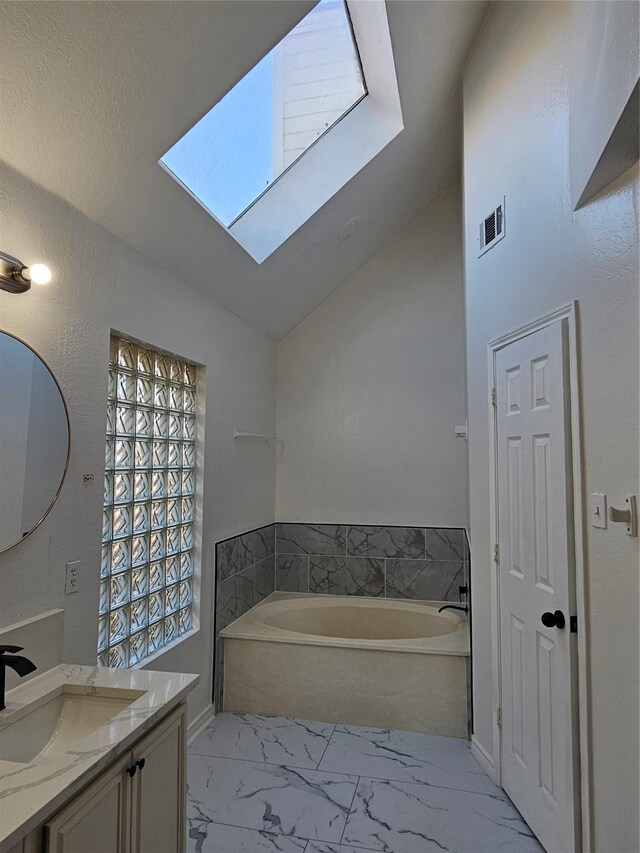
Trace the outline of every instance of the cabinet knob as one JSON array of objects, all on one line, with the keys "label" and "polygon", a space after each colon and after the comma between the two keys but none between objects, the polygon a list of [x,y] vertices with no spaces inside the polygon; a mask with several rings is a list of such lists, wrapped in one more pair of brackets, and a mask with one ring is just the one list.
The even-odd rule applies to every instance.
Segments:
[{"label": "cabinet knob", "polygon": [[134,764],[134,765],[128,768],[127,767],[127,772],[130,777],[132,777],[136,774],[137,770],[137,764]]},{"label": "cabinet knob", "polygon": [[144,768],[146,761],[147,760],[143,757],[136,762],[136,766],[141,770]]}]

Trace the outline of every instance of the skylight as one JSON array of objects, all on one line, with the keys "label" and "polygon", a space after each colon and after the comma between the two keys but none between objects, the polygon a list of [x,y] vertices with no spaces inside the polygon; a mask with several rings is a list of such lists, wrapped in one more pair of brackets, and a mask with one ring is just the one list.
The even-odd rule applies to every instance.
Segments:
[{"label": "skylight", "polygon": [[219,102],[161,158],[160,163],[225,227],[230,228],[273,183],[367,94],[363,73],[345,0],[321,0],[311,12],[287,35]]}]

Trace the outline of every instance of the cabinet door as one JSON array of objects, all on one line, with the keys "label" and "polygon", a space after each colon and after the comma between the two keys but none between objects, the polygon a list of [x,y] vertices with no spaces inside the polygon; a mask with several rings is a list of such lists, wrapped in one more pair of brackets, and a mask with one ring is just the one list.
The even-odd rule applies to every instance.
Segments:
[{"label": "cabinet door", "polygon": [[186,793],[185,763],[186,755],[186,725],[185,704],[179,707],[133,748],[133,760],[139,769],[133,779],[131,853],[183,853],[185,845],[186,825],[185,807]]},{"label": "cabinet door", "polygon": [[124,756],[52,818],[46,825],[47,853],[129,853],[130,789],[130,778],[126,771],[131,763],[131,755]]}]

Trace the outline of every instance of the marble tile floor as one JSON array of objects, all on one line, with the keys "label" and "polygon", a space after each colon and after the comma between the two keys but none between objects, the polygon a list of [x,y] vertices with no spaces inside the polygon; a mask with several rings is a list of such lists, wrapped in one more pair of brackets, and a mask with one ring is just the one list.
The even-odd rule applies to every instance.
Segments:
[{"label": "marble tile floor", "polygon": [[188,759],[188,853],[414,853],[497,853],[545,853],[505,793],[495,786],[472,756],[467,741],[423,734],[238,714],[222,714],[190,745]]}]

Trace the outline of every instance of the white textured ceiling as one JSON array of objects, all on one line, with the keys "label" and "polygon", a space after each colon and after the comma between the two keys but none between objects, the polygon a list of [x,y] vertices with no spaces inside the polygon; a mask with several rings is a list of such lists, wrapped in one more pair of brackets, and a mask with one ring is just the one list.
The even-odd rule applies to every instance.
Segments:
[{"label": "white textured ceiling", "polygon": [[[315,5],[307,0],[225,0],[157,2],[54,2],[5,2],[0,4],[2,129],[2,159],[73,205],[86,215],[271,336],[280,338],[296,325],[410,219],[452,182],[459,170],[461,132],[460,81],[462,66],[486,8],[485,2],[442,2],[438,0],[390,0],[387,6],[405,125],[405,130],[297,232],[260,266],[156,164],[161,156]],[[354,215],[363,217],[358,231],[346,241],[338,239],[343,223]]]}]

